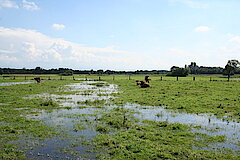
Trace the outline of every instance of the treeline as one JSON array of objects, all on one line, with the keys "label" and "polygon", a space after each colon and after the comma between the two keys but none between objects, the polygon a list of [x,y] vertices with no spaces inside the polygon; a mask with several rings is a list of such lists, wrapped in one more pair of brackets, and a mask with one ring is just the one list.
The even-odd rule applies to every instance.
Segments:
[{"label": "treeline", "polygon": [[[24,69],[6,68],[0,68],[0,75],[5,74],[57,74],[65,76],[63,75],[83,74],[134,74],[166,74],[169,76],[186,76],[189,74],[225,74],[225,69],[221,67],[212,67],[198,66],[195,61],[190,63],[192,64],[188,65],[184,65],[186,66],[183,68],[179,68],[181,67],[174,66],[170,68],[170,71],[166,70],[147,70],[127,71],[123,71],[105,70],[105,71],[101,69],[97,70],[75,70],[67,68],[49,69],[44,69],[40,67],[36,67],[35,69],[30,69],[22,68]],[[236,68],[234,71],[235,74],[240,74],[240,68]]]},{"label": "treeline", "polygon": [[22,68],[24,69],[6,68],[0,68],[0,72],[1,76],[3,74],[58,74],[68,76],[66,75],[81,74],[165,74],[169,71],[165,70],[146,70],[128,71],[123,71],[103,70],[75,70],[67,68],[49,69],[44,69],[40,67],[36,67],[35,69],[30,69]]},{"label": "treeline", "polygon": [[[220,67],[211,67],[199,66],[195,63],[197,62],[191,62],[191,64],[187,66],[187,65],[184,67],[188,69],[190,74],[224,74],[225,70],[224,68]],[[236,74],[240,74],[240,68],[236,68],[234,72]]]}]

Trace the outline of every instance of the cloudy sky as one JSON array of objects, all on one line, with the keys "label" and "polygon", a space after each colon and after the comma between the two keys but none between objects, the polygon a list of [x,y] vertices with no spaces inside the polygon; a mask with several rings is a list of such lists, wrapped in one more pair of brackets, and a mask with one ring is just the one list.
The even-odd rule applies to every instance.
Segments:
[{"label": "cloudy sky", "polygon": [[197,62],[198,65],[205,66],[219,66],[224,67],[229,59],[236,59],[240,60],[240,0],[0,0],[0,67],[21,68],[34,68],[38,66],[44,68],[59,68],[63,67],[77,69],[91,69],[132,70],[143,69],[152,70],[169,69],[173,65],[182,67],[191,62]]}]

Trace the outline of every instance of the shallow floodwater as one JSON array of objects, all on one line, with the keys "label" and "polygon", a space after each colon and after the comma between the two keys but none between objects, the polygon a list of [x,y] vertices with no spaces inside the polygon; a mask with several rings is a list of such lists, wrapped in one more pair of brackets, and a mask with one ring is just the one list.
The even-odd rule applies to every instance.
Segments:
[{"label": "shallow floodwater", "polygon": [[234,121],[223,119],[219,119],[215,116],[211,114],[197,114],[183,113],[179,113],[175,111],[165,109],[161,107],[159,108],[148,106],[149,107],[135,106],[140,113],[141,114],[139,114],[134,115],[140,119],[145,119],[157,121],[166,121],[169,123],[182,123],[180,124],[188,125],[193,127],[193,132],[205,133],[212,136],[217,136],[221,135],[225,136],[226,140],[226,142],[219,143],[215,143],[212,145],[213,149],[219,149],[223,148],[230,149],[236,151],[240,151],[240,146],[236,144],[239,143],[240,137],[240,123],[238,123]]},{"label": "shallow floodwater", "polygon": [[[67,91],[76,91],[76,93],[69,95],[54,95],[48,94],[36,95],[42,97],[55,99],[55,100],[59,101],[60,105],[64,109],[57,109],[50,112],[42,111],[39,115],[31,116],[31,119],[41,120],[44,123],[58,129],[58,131],[65,134],[39,142],[42,144],[26,152],[28,159],[94,159],[97,153],[91,153],[94,147],[85,144],[86,140],[90,140],[98,134],[94,127],[94,121],[99,118],[96,112],[102,110],[103,108],[93,105],[87,105],[79,102],[98,100],[108,100],[115,97],[110,94],[118,92],[116,85],[109,84],[105,82],[95,81],[82,81],[84,82],[67,85]],[[214,115],[208,114],[197,114],[179,113],[175,111],[167,110],[162,107],[142,106],[134,104],[126,104],[124,107],[133,109],[139,113],[135,113],[135,117],[141,120],[145,119],[159,121],[166,121],[170,123],[179,123],[191,126],[193,127],[193,132],[205,133],[213,136],[222,135],[226,137],[227,141],[213,144],[207,149],[215,150],[220,149],[229,149],[234,151],[239,151],[240,147],[235,143],[239,143],[240,135],[240,124],[236,122],[228,120],[216,118]],[[117,107],[115,106],[102,106],[106,108]]]},{"label": "shallow floodwater", "polygon": [[26,82],[12,82],[0,83],[0,86],[8,86],[20,84],[25,84],[34,83],[30,81]]},{"label": "shallow floodwater", "polygon": [[84,144],[86,141],[90,140],[95,137],[99,133],[95,130],[93,122],[98,118],[96,112],[102,108],[98,106],[87,106],[83,103],[88,100],[90,101],[99,100],[108,100],[111,98],[115,98],[110,94],[114,93],[118,93],[116,85],[109,84],[105,82],[85,81],[81,83],[75,83],[68,85],[66,85],[67,89],[66,91],[73,91],[78,93],[62,95],[44,94],[31,96],[30,98],[37,97],[50,98],[58,101],[63,109],[57,109],[50,112],[43,111],[39,114],[35,115],[31,115],[27,118],[33,119],[40,120],[44,123],[57,129],[59,133],[64,133],[64,134],[37,143],[41,143],[37,147],[33,145],[33,149],[25,151],[28,159],[95,159],[97,153],[91,153],[93,150],[93,146]]}]

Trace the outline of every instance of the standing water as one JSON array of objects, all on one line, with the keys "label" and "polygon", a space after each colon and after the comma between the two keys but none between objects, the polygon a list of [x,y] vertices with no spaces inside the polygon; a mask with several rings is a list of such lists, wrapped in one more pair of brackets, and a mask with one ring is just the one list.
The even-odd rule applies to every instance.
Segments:
[{"label": "standing water", "polygon": [[[83,82],[66,85],[67,89],[66,92],[70,91],[74,91],[74,94],[56,95],[44,94],[39,96],[47,98],[51,98],[58,101],[63,109],[57,109],[50,112],[42,111],[39,115],[29,117],[32,119],[40,120],[44,123],[57,129],[62,134],[53,138],[50,138],[44,141],[38,142],[37,147],[33,147],[33,149],[26,152],[28,159],[95,159],[98,154],[93,152],[94,150],[93,146],[89,145],[87,141],[94,138],[99,132],[96,131],[94,121],[98,118],[97,111],[103,110],[105,108],[115,106],[102,106],[97,103],[86,103],[88,102],[99,101],[97,102],[108,101],[112,98],[114,98],[113,93],[117,93],[117,86],[105,82],[85,81]],[[147,119],[157,121],[166,121],[170,123],[179,123],[191,126],[193,127],[193,132],[197,132],[209,134],[210,136],[222,135],[226,137],[226,141],[213,144],[209,149],[228,149],[239,152],[240,148],[238,145],[240,136],[240,124],[236,122],[217,118],[213,115],[207,114],[198,114],[180,113],[165,109],[161,107],[143,106],[132,104],[128,104],[123,107],[133,109],[137,111],[135,117],[141,120]]]}]

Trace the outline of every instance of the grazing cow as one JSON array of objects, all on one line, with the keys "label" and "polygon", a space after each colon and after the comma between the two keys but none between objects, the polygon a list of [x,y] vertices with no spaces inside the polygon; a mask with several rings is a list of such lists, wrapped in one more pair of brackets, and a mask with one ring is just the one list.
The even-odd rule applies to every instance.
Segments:
[{"label": "grazing cow", "polygon": [[140,81],[140,84],[141,88],[146,88],[152,86],[148,83],[143,81]]},{"label": "grazing cow", "polygon": [[41,79],[40,77],[36,77],[33,79],[37,81],[37,83],[40,83]]},{"label": "grazing cow", "polygon": [[150,79],[151,80],[149,76],[145,76],[145,81],[148,83],[150,83]]}]

